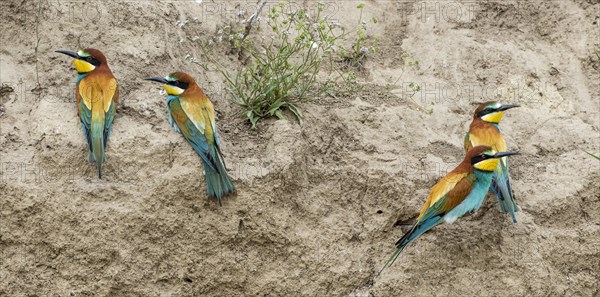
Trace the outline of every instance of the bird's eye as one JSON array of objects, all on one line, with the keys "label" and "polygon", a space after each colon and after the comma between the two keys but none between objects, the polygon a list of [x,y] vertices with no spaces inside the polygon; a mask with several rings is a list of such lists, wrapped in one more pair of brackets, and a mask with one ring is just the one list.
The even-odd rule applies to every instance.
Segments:
[{"label": "bird's eye", "polygon": [[488,157],[485,155],[481,155],[481,159],[485,159]]},{"label": "bird's eye", "polygon": [[94,59],[90,56],[89,56],[85,59],[90,62]]}]

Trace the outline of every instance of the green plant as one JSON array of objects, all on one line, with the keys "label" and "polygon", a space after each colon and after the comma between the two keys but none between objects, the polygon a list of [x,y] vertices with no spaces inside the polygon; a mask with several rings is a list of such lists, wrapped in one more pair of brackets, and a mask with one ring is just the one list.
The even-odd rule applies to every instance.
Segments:
[{"label": "green plant", "polygon": [[[433,112],[433,108],[434,102],[431,102],[431,106],[428,108],[426,108],[422,106],[412,98],[421,90],[421,86],[413,82],[409,82],[408,86],[412,92],[408,95],[408,99],[414,103],[417,107],[420,110],[428,114],[432,114]],[[411,56],[408,52],[404,52],[401,56],[407,66],[412,67],[418,67],[420,63],[419,60],[412,58]]]},{"label": "green plant", "polygon": [[[366,59],[368,54],[379,50],[380,37],[374,37],[372,40],[368,38],[367,31],[367,21],[363,20],[363,10],[365,5],[361,3],[357,7],[360,11],[360,15],[357,27],[350,32],[356,33],[356,38],[352,46],[348,49],[340,46],[339,52],[339,56],[342,60],[344,62],[353,67],[362,68],[364,60]],[[369,22],[376,25],[378,22],[377,18],[373,17]]]},{"label": "green plant", "polygon": [[401,54],[401,56],[407,65],[412,66],[417,66],[420,64],[419,60],[418,60],[411,58],[411,55],[407,52],[405,52]]},{"label": "green plant", "polygon": [[600,156],[595,155],[586,151],[584,151],[584,152],[600,161]]},{"label": "green plant", "polygon": [[[360,69],[368,53],[378,51],[379,38],[371,39],[367,37],[367,22],[362,19],[363,4],[357,6],[360,11],[358,26],[346,32],[336,23],[323,13],[324,4],[318,4],[316,14],[309,16],[305,10],[286,11],[286,4],[281,3],[269,11],[266,23],[269,32],[261,32],[260,37],[252,38],[250,32],[262,7],[247,21],[245,27],[237,27],[229,26],[226,31],[230,32],[231,53],[236,53],[243,66],[236,72],[227,71],[223,66],[219,67],[225,79],[227,89],[231,95],[234,103],[242,107],[245,116],[254,128],[259,120],[270,117],[286,118],[286,111],[291,112],[302,126],[303,120],[299,104],[305,100],[326,94],[337,99],[335,93],[346,92],[356,92],[360,87],[355,69]],[[346,38],[352,34],[356,34],[356,38],[348,50],[343,45],[350,44]],[[206,47],[201,46],[207,56],[208,54]],[[378,23],[374,17],[371,23]],[[208,59],[220,66],[214,59]],[[344,62],[341,66],[337,62]]]},{"label": "green plant", "polygon": [[257,42],[246,35],[239,33],[232,36],[234,46],[244,50],[249,53],[249,62],[247,66],[240,68],[238,72],[233,74],[222,69],[228,89],[233,98],[233,102],[245,109],[245,116],[250,122],[253,128],[260,119],[274,116],[281,119],[286,118],[284,111],[289,110],[302,125],[303,118],[298,103],[318,95],[320,91],[318,86],[317,77],[322,65],[332,54],[336,41],[344,35],[334,33],[335,25],[322,15],[324,5],[319,3],[316,15],[309,17],[304,10],[286,12],[284,2],[269,11],[267,24],[271,30],[271,40],[266,45],[256,46]]},{"label": "green plant", "polygon": [[[427,108],[422,107],[421,105],[416,102],[413,98],[417,92],[421,91],[421,86],[413,82],[409,82],[408,86],[412,92],[408,95],[408,99],[412,101],[417,107],[420,110],[428,114],[432,114],[433,110],[433,107]],[[433,106],[433,101],[432,104]]]}]

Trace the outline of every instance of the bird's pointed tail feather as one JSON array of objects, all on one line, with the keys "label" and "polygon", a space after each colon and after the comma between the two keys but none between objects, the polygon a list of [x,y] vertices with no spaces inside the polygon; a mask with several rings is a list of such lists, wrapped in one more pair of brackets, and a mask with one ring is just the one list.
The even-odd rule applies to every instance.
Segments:
[{"label": "bird's pointed tail feather", "polygon": [[499,207],[501,211],[510,214],[513,222],[517,223],[515,212],[517,212],[520,210],[515,201],[514,197],[510,183],[508,172],[508,167],[500,166],[499,164],[499,168],[494,174],[491,186],[492,191],[494,192],[497,198],[499,203]]},{"label": "bird's pointed tail feather", "polygon": [[379,272],[378,275],[386,268],[392,265],[406,246],[407,246],[413,241],[421,235],[431,229],[435,226],[443,222],[443,215],[437,215],[432,217],[416,223],[411,230],[404,234],[396,243],[396,249],[392,255],[388,259],[382,268]]},{"label": "bird's pointed tail feather", "polygon": [[98,171],[99,178],[102,178],[102,165],[105,159],[104,133],[104,118],[100,119],[93,119],[91,124],[91,128],[90,135],[91,133],[92,155],[93,159],[96,163]]},{"label": "bird's pointed tail feather", "polygon": [[398,257],[403,250],[405,246],[401,246],[403,247],[397,247],[393,254],[391,255],[380,270],[377,275],[380,275],[383,271],[386,268],[392,265]]},{"label": "bird's pointed tail feather", "polygon": [[212,166],[216,165],[216,170],[205,162],[204,166],[205,170],[206,184],[207,192],[209,197],[215,197],[220,207],[222,205],[222,198],[230,193],[235,192],[236,188],[228,174],[225,167],[221,156],[215,148],[214,146],[209,148],[210,159],[214,161]]}]

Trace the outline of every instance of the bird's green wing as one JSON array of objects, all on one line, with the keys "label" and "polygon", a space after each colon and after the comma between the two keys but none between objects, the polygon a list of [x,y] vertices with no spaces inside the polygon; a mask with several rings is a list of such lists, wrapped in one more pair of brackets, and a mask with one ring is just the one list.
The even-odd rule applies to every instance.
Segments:
[{"label": "bird's green wing", "polygon": [[428,207],[419,219],[417,223],[423,222],[435,216],[443,216],[462,202],[469,194],[472,190],[476,179],[473,173],[457,174],[451,175],[452,173],[445,177],[446,182],[452,181],[456,181],[447,192]]},{"label": "bird's green wing", "polygon": [[424,214],[430,207],[434,205],[440,200],[445,197],[446,194],[453,190],[456,186],[463,178],[467,176],[468,172],[460,172],[452,171],[444,177],[435,185],[434,185],[430,191],[427,199],[421,210],[418,220],[422,218]]},{"label": "bird's green wing", "polygon": [[181,133],[204,162],[204,164],[216,172],[218,167],[211,153],[211,150],[204,134],[204,130],[199,130],[197,123],[206,123],[203,119],[196,118],[196,122],[188,117],[188,115],[184,110],[179,99],[172,99],[174,100],[169,100],[168,105],[169,112],[174,121]]},{"label": "bird's green wing", "polygon": [[202,107],[199,102],[190,100],[184,97],[180,97],[178,100],[182,111],[185,112],[189,122],[193,124],[200,133],[205,134],[206,123],[206,119],[205,114]]},{"label": "bird's green wing", "polygon": [[88,161],[92,162],[93,161],[93,157],[91,154],[92,147],[90,131],[91,125],[91,120],[92,118],[91,113],[91,109],[88,109],[83,100],[81,100],[80,99],[78,108],[80,120],[82,126],[82,130],[87,142],[89,151],[90,153],[88,156]]},{"label": "bird's green wing", "polygon": [[104,143],[105,149],[108,142],[109,137],[112,130],[112,127],[114,118],[116,111],[116,107],[118,100],[119,92],[117,87],[116,89],[116,80],[115,83],[115,90],[111,101],[108,109],[105,114],[105,120],[104,139]]}]

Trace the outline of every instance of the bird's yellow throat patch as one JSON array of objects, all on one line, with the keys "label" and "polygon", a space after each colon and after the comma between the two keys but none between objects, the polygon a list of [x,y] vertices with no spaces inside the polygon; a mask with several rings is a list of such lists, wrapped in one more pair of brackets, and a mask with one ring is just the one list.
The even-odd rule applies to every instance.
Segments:
[{"label": "bird's yellow throat patch", "polygon": [[168,95],[179,95],[184,92],[184,90],[175,86],[170,85],[166,84],[163,84],[163,86]]},{"label": "bird's yellow throat patch", "polygon": [[503,116],[504,112],[503,111],[499,111],[497,112],[491,113],[481,117],[481,119],[487,122],[496,123],[496,124],[500,122]]},{"label": "bird's yellow throat patch", "polygon": [[477,163],[474,165],[475,168],[483,171],[494,171],[496,168],[499,162],[499,159],[493,158],[492,159],[488,159]]},{"label": "bird's yellow throat patch", "polygon": [[85,61],[77,59],[74,59],[74,64],[76,69],[78,73],[86,73],[90,72],[95,69],[95,66]]}]

